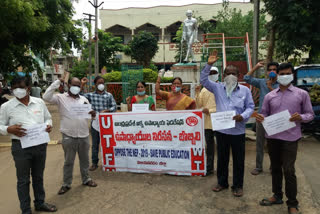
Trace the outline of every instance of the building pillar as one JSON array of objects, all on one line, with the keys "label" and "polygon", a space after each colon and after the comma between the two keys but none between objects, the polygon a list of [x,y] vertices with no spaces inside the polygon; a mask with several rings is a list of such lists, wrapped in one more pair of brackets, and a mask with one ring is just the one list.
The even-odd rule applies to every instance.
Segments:
[{"label": "building pillar", "polygon": [[131,29],[131,34],[133,40],[134,33],[134,29]]}]

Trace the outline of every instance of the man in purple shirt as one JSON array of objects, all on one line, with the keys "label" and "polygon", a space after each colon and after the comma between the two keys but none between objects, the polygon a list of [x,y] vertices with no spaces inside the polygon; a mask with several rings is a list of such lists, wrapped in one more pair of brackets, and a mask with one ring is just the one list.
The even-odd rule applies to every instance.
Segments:
[{"label": "man in purple shirt", "polygon": [[310,98],[307,92],[292,85],[293,77],[293,66],[289,63],[283,63],[277,68],[279,87],[266,95],[262,106],[261,113],[256,116],[257,122],[262,122],[265,117],[287,110],[291,113],[291,118],[287,119],[296,123],[296,126],[290,129],[271,136],[266,135],[268,145],[268,149],[272,167],[272,190],[274,194],[272,197],[263,199],[259,204],[263,206],[270,206],[274,204],[282,204],[283,202],[282,182],[284,174],[285,182],[285,193],[288,199],[287,202],[288,210],[289,214],[295,214],[299,213],[298,206],[298,202],[296,198],[297,192],[297,182],[295,172],[295,163],[297,154],[298,142],[302,136],[301,131],[301,122],[305,123],[311,121],[314,117]]},{"label": "man in purple shirt", "polygon": [[233,168],[233,182],[232,191],[234,196],[239,197],[243,195],[244,162],[245,156],[245,123],[247,122],[254,110],[254,104],[250,90],[245,86],[240,85],[237,80],[239,75],[239,71],[237,67],[230,65],[225,68],[224,73],[224,83],[210,81],[208,77],[211,67],[218,59],[216,50],[210,56],[207,64],[201,72],[200,81],[204,87],[215,95],[216,107],[216,112],[231,111],[235,111],[236,115],[232,119],[236,121],[236,127],[222,130],[218,130],[216,135],[217,141],[217,150],[218,154],[217,163],[217,171],[218,183],[212,190],[219,193],[220,191],[228,188],[228,170],[230,151],[230,147],[232,148]]}]

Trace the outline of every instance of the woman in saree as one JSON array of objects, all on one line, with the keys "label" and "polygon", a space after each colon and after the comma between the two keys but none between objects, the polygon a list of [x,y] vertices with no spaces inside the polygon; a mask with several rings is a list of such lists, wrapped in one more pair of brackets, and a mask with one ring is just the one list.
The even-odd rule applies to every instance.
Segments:
[{"label": "woman in saree", "polygon": [[182,79],[179,77],[175,77],[172,82],[172,87],[171,85],[172,92],[168,92],[160,90],[160,82],[162,74],[163,73],[160,73],[157,80],[156,85],[156,94],[160,96],[161,96],[162,99],[166,100],[166,109],[169,110],[187,110],[196,109],[196,104],[194,100],[188,96],[182,93],[181,94],[182,83]]},{"label": "woman in saree", "polygon": [[132,111],[132,104],[149,104],[149,110],[155,111],[155,104],[154,99],[150,96],[146,95],[146,86],[145,82],[141,81],[138,81],[136,85],[136,87],[137,95],[136,95],[131,98],[132,97],[128,97],[127,96],[126,101],[128,105],[128,111]]}]

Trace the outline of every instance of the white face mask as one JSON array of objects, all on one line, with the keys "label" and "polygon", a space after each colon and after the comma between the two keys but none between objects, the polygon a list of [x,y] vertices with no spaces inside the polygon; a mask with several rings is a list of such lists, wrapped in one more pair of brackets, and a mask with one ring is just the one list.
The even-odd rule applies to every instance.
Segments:
[{"label": "white face mask", "polygon": [[225,77],[224,80],[226,88],[227,96],[230,97],[232,93],[232,92],[235,88],[237,85],[238,78],[236,76],[232,75],[229,75]]},{"label": "white face mask", "polygon": [[78,95],[80,91],[80,87],[76,86],[71,86],[70,88],[70,92],[74,95]]},{"label": "white face mask", "polygon": [[105,87],[105,85],[103,84],[99,84],[97,87],[98,90],[100,91],[104,91]]},{"label": "white face mask", "polygon": [[26,89],[18,88],[17,88],[13,90],[13,93],[16,98],[20,99],[24,98],[27,94],[27,93]]},{"label": "white face mask", "polygon": [[284,86],[286,86],[290,84],[293,80],[294,78],[293,79],[293,74],[289,74],[291,75],[278,75],[277,82],[278,80],[278,83]]},{"label": "white face mask", "polygon": [[219,77],[219,74],[212,74],[214,75],[209,75],[208,79],[212,81],[213,82],[214,82],[218,81]]}]

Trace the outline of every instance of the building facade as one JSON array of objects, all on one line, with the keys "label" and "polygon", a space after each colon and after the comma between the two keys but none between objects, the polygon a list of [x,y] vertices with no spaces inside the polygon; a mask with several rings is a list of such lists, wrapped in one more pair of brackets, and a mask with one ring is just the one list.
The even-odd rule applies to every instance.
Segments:
[{"label": "building facade", "polygon": [[[222,2],[218,4],[194,4],[182,6],[160,6],[148,8],[130,8],[113,10],[109,9],[100,9],[101,29],[106,32],[110,32],[115,36],[120,36],[123,40],[124,44],[127,44],[132,38],[136,34],[140,31],[144,31],[151,32],[158,40],[159,49],[153,60],[156,64],[172,64],[176,63],[175,57],[177,49],[173,39],[176,35],[176,33],[182,23],[186,18],[186,11],[190,9],[196,17],[200,16],[205,20],[215,23],[213,16],[217,16],[218,12],[223,9]],[[239,3],[229,2],[229,8],[235,8],[241,10],[244,15],[253,9],[253,4],[240,2]],[[201,43],[200,43],[194,45],[194,51],[197,61],[200,61],[202,53],[201,52]],[[131,58],[121,53],[121,61],[124,63],[131,63]],[[201,42],[203,32],[199,29],[197,39]]]}]

